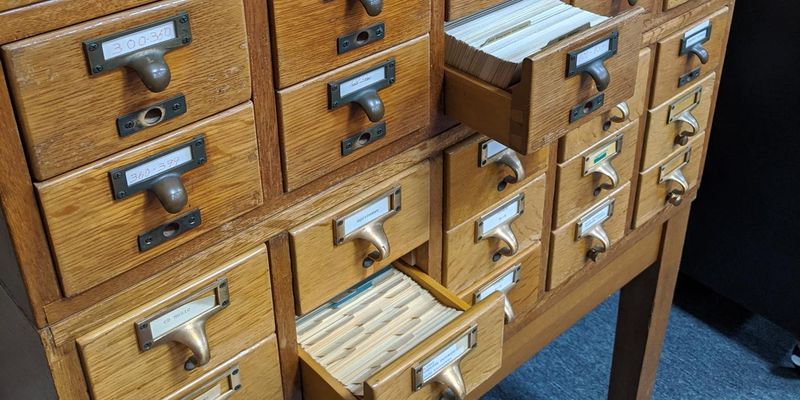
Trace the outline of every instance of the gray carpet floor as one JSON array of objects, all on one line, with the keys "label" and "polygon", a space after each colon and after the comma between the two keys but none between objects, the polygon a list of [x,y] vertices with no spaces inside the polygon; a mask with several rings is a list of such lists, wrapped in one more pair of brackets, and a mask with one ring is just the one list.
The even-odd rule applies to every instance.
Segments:
[{"label": "gray carpet floor", "polygon": [[[789,333],[761,317],[750,313],[740,307],[683,277],[678,285],[654,392],[654,400],[745,400],[800,399],[800,374],[790,365],[789,356],[794,340]],[[614,295],[484,396],[483,400],[501,400],[606,399],[619,295]]]}]

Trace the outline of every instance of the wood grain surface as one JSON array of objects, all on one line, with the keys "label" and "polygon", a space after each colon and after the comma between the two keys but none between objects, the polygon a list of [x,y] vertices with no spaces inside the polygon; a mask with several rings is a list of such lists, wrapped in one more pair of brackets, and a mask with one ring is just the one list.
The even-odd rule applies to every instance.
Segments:
[{"label": "wood grain surface", "polygon": [[[271,22],[276,88],[284,88],[412,39],[424,35],[431,27],[431,0],[384,0],[381,13],[374,17],[369,16],[360,2],[340,0],[329,1],[309,0],[292,1],[270,0],[271,12]],[[338,55],[337,39],[342,36],[358,32],[377,23],[384,23],[384,38]]]},{"label": "wood grain surface", "polygon": [[[83,291],[208,231],[261,204],[262,196],[252,106],[248,103],[70,173],[36,185],[65,294],[70,296]],[[114,200],[109,185],[109,171],[144,159],[150,156],[188,142],[199,135],[204,135],[208,162],[183,174],[181,178],[190,201],[180,214],[169,214],[152,193],[147,190],[121,200]],[[138,246],[138,235],[173,220],[195,208],[200,208],[202,223],[198,227],[147,251],[141,253]]]},{"label": "wood grain surface", "polygon": [[707,77],[686,89],[664,103],[648,111],[647,126],[645,133],[645,141],[642,151],[642,159],[641,170],[647,170],[670,154],[682,147],[674,142],[681,132],[692,129],[686,124],[678,121],[669,123],[670,107],[674,104],[679,107],[675,110],[673,116],[685,108],[685,104],[691,104],[694,97],[687,99],[697,87],[702,90],[700,101],[691,113],[697,120],[700,127],[698,132],[705,132],[709,122],[709,116],[712,105],[712,99],[715,88],[716,74],[712,72]]},{"label": "wood grain surface", "polygon": [[0,6],[0,12],[10,10],[17,8],[34,4],[44,0],[5,0]]},{"label": "wood grain surface", "polygon": [[452,21],[475,13],[482,10],[501,3],[504,2],[501,0],[445,0],[446,8],[445,21]]},{"label": "wood grain surface", "polygon": [[163,398],[163,400],[199,400],[200,396],[212,390],[216,387],[220,387],[223,394],[233,388],[227,378],[233,368],[238,368],[241,388],[235,391],[233,398],[261,398],[275,400],[283,397],[276,336],[272,335],[215,368],[185,387]]},{"label": "wood grain surface", "polygon": [[[728,27],[731,16],[730,9],[726,6],[707,16],[698,22],[688,25],[669,36],[657,42],[656,66],[653,77],[653,91],[650,101],[650,106],[654,107],[665,102],[684,88],[678,86],[680,77],[699,67],[701,72],[696,81],[712,73],[722,60],[721,56],[727,42]],[[681,42],[686,32],[706,20],[710,21],[712,26],[710,39],[702,45],[709,52],[709,59],[707,64],[702,65],[696,56],[689,54],[683,55],[679,54]]]},{"label": "wood grain surface", "polygon": [[[595,204],[597,204],[612,191],[630,181],[634,171],[634,162],[637,145],[637,138],[639,130],[639,120],[635,120],[603,138],[573,158],[558,165],[558,179],[554,209],[554,226],[560,228]],[[597,153],[621,136],[622,140],[620,152],[608,162],[613,166],[619,176],[619,183],[617,187],[609,189],[603,189],[601,185],[610,183],[610,178],[596,173],[584,174],[585,158]],[[600,192],[595,192],[596,188],[601,188]],[[575,132],[570,132],[567,136],[571,135]]]},{"label": "wood grain surface", "polygon": [[[296,308],[298,315],[305,314],[376,272],[394,260],[423,244],[429,238],[429,167],[427,163],[422,163],[337,205],[333,209],[315,216],[290,230],[290,234],[293,262]],[[376,249],[365,240],[351,240],[339,245],[334,244],[334,220],[345,216],[358,208],[386,195],[387,191],[399,185],[401,192],[401,210],[385,221],[384,229],[390,245],[390,259],[377,261],[369,268],[363,267],[363,259]],[[327,203],[331,206],[337,203],[332,199]]]},{"label": "wood grain surface", "polygon": [[[681,157],[686,148],[681,148],[647,170],[640,172],[638,188],[636,198],[636,205],[633,223],[633,228],[638,228],[664,208],[674,207],[667,202],[667,195],[670,190],[679,187],[673,182],[659,183],[660,166],[668,163],[673,165],[677,162],[675,157]],[[706,137],[705,132],[691,139],[687,147],[691,148],[692,154],[688,164],[683,167],[683,173],[691,188],[698,184],[700,179],[699,175],[703,159],[704,147]]]},{"label": "wood grain surface", "polygon": [[[266,247],[261,247],[220,267],[211,274],[199,277],[189,285],[176,288],[158,297],[148,299],[144,305],[136,308],[130,308],[127,314],[77,339],[89,387],[94,399],[136,399],[161,397],[194,381],[232,357],[273,333],[275,328],[270,287],[268,259]],[[134,323],[149,317],[173,305],[223,277],[228,279],[230,304],[208,320],[206,330],[212,357],[208,364],[188,372],[184,370],[184,363],[192,354],[185,346],[173,342],[157,345],[147,352],[140,352],[134,327]]]},{"label": "wood grain surface", "polygon": [[[547,285],[547,290],[553,290],[561,285],[581,269],[597,263],[587,259],[587,253],[597,241],[589,237],[576,240],[577,224],[579,217],[556,230],[552,232]],[[613,215],[602,224],[608,236],[611,246],[610,251],[616,243],[622,239],[625,234],[630,190],[630,184],[625,184],[605,198],[615,198]],[[598,262],[608,255],[602,254],[598,257]]]},{"label": "wood grain surface", "polygon": [[445,166],[444,197],[444,229],[448,230],[462,223],[482,210],[502,200],[512,190],[525,185],[546,170],[549,152],[547,147],[528,155],[518,155],[525,172],[525,178],[521,182],[502,184],[509,176],[513,177],[514,173],[510,168],[502,164],[490,163],[480,166],[481,145],[490,138],[477,134],[444,151]]},{"label": "wood grain surface", "polygon": [[[427,35],[313,79],[278,92],[279,118],[281,134],[286,188],[291,191],[385,146],[428,125],[430,117],[429,92],[430,88],[429,41]],[[341,141],[349,136],[363,132],[374,125],[360,106],[351,103],[332,110],[328,110],[329,96],[329,83],[368,72],[389,59],[394,59],[396,67],[396,83],[377,92],[385,108],[386,133],[384,137],[346,156],[342,156]]]},{"label": "wood grain surface", "polygon": [[536,308],[544,289],[541,283],[542,275],[546,274],[542,269],[541,262],[542,258],[541,245],[535,245],[507,261],[505,267],[498,269],[496,273],[490,276],[461,293],[461,298],[471,304],[475,302],[475,296],[481,289],[494,280],[504,275],[517,265],[521,265],[519,282],[509,291],[507,296],[517,318],[505,327],[505,337],[509,338],[516,329],[525,325],[519,322],[524,320],[526,315]]},{"label": "wood grain surface", "polygon": [[476,222],[480,217],[489,213],[513,198],[518,194],[524,194],[524,212],[511,223],[511,228],[517,238],[520,251],[540,242],[543,228],[543,219],[545,198],[546,174],[542,174],[524,186],[508,193],[501,201],[482,210],[451,230],[445,232],[444,239],[443,284],[449,289],[457,293],[462,292],[476,282],[493,273],[506,262],[506,257],[501,257],[497,262],[493,261],[493,255],[506,245],[502,242],[493,238],[488,238],[476,242]]},{"label": "wood grain surface", "polygon": [[558,161],[563,162],[572,158],[584,151],[603,137],[642,116],[646,111],[649,80],[652,64],[651,50],[647,48],[640,50],[634,95],[626,101],[630,111],[628,119],[617,122],[611,120],[611,118],[622,118],[622,113],[618,108],[614,108],[595,117],[590,121],[568,133],[559,140]]},{"label": "wood grain surface", "polygon": [[[2,49],[17,114],[35,180],[47,179],[246,101],[251,95],[249,63],[243,11],[241,0],[226,0],[211,2],[196,0],[172,0],[106,17],[6,45]],[[133,70],[121,67],[100,75],[90,76],[82,42],[119,32],[174,15],[181,10],[189,13],[192,32],[192,43],[167,53],[165,59],[170,67],[172,78],[169,87],[162,93],[151,93]],[[116,121],[118,117],[140,110],[180,94],[186,97],[187,109],[185,114],[123,138],[118,135]]]},{"label": "wood grain surface", "polygon": [[656,8],[655,3],[660,0],[636,0],[632,6],[628,0],[571,0],[572,5],[594,13],[610,17],[613,17],[634,7],[641,7],[645,9],[648,17]]}]

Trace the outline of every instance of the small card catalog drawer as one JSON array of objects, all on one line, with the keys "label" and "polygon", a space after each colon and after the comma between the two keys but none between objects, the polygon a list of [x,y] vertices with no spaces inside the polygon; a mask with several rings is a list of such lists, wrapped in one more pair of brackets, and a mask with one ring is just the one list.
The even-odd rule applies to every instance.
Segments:
[{"label": "small card catalog drawer", "polygon": [[655,107],[666,102],[680,92],[716,71],[721,61],[724,49],[726,46],[731,14],[730,9],[726,6],[694,24],[690,25],[659,41],[657,46],[656,67],[653,77],[653,89],[650,106]]},{"label": "small card catalog drawer", "polygon": [[[429,37],[425,35],[418,38],[291,87],[279,90],[277,94],[285,182],[288,191],[292,191],[394,143],[429,125],[430,99]],[[301,52],[306,63],[309,53]],[[336,7],[344,6],[339,2],[333,2]]]},{"label": "small card catalog drawer", "polygon": [[260,205],[263,200],[257,145],[252,105],[247,103],[114,156],[101,160],[71,174],[64,175],[35,185],[39,195],[61,281],[66,295],[71,296],[125,272]]},{"label": "small card catalog drawer", "polygon": [[[576,217],[582,212],[596,204],[609,193],[620,187],[631,179],[633,175],[639,129],[639,119],[624,124],[620,129],[602,138],[571,159],[558,164],[558,179],[554,211],[554,225],[560,228]],[[571,131],[565,139],[570,140]],[[583,132],[573,132],[577,135]]]},{"label": "small card catalog drawer", "polygon": [[[465,398],[498,369],[502,362],[503,324],[503,297],[496,292],[471,307],[421,271],[398,262],[357,287],[354,295],[338,296],[345,299],[325,306],[298,320],[298,341],[305,396],[329,399],[351,399],[357,396],[374,399],[400,399],[423,400],[440,398],[446,390],[456,398]],[[371,338],[368,331],[348,328],[347,323],[336,322],[342,313],[350,314],[368,330],[379,321],[385,331],[401,331],[400,338]],[[393,311],[385,306],[399,298],[408,298],[413,294],[413,300],[405,302],[405,307]],[[345,349],[335,344],[349,341],[372,344]],[[346,358],[340,359],[326,349],[335,347],[337,351],[347,350]],[[391,293],[387,293],[384,286],[391,286]],[[384,352],[386,345],[395,350]],[[397,274],[401,275],[401,282],[396,282]]]},{"label": "small card catalog drawer", "polygon": [[444,156],[445,169],[444,220],[445,229],[448,230],[464,222],[492,205],[502,201],[508,194],[539,176],[541,172],[546,169],[550,149],[546,147],[529,155],[522,155],[494,140],[477,134],[446,150]]},{"label": "small card catalog drawer", "polygon": [[645,133],[645,144],[642,151],[642,170],[647,170],[677,150],[688,145],[691,138],[704,132],[708,125],[712,103],[712,98],[716,81],[716,73],[711,73],[708,77],[704,78],[695,85],[688,88],[671,99],[648,112],[648,127]]},{"label": "small card catalog drawer", "polygon": [[507,198],[474,216],[456,227],[445,232],[443,253],[444,259],[443,282],[449,289],[459,293],[490,275],[520,251],[526,249],[540,241],[546,182],[546,175],[539,175],[516,191],[509,194]]},{"label": "small card catalog drawer", "polygon": [[290,231],[298,313],[304,314],[388,265],[392,261],[410,252],[428,240],[430,207],[429,202],[429,166],[426,162],[413,167],[356,199],[337,205],[334,209],[313,217]]},{"label": "small card catalog drawer", "polygon": [[[210,274],[168,291],[143,293],[123,316],[98,327],[76,339],[90,393],[94,400],[117,400],[162,398],[177,391],[182,395],[171,397],[178,400],[193,392],[193,398],[213,397],[216,393],[236,392],[237,379],[241,390],[247,383],[247,374],[260,375],[256,370],[239,372],[229,361],[273,334],[275,328],[266,248],[261,246],[235,258],[215,261],[221,264]],[[208,375],[216,377],[204,379],[208,386],[191,390],[181,389]],[[156,281],[153,287],[170,287],[163,282]]]},{"label": "small card catalog drawer", "polygon": [[584,268],[595,264],[625,235],[626,229],[627,214],[630,192],[630,183],[626,183],[611,193],[594,206],[586,210],[576,218],[565,225],[552,232],[547,283],[547,290],[551,290],[557,287]]},{"label": "small card catalog drawer", "polygon": [[251,97],[250,66],[242,0],[221,0],[217,1],[188,0],[150,4],[1,46],[12,94],[34,179],[41,181],[60,175],[245,102]]}]

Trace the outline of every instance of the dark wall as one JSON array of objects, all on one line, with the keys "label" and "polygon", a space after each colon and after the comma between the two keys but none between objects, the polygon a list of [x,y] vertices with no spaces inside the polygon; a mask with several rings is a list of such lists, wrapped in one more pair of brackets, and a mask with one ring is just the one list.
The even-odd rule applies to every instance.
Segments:
[{"label": "dark wall", "polygon": [[693,207],[682,266],[684,272],[727,297],[772,320],[800,336],[800,4],[795,0],[760,1],[737,0],[705,171],[698,199]]}]

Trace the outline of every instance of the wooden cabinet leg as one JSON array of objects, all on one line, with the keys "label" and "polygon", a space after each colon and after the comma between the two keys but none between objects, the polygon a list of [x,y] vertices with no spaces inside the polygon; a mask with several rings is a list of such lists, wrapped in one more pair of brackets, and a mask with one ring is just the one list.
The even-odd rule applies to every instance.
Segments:
[{"label": "wooden cabinet leg", "polygon": [[614,400],[651,399],[652,393],[678,274],[690,208],[686,207],[667,222],[664,226],[659,260],[626,285],[621,290],[613,358],[608,398]]}]

